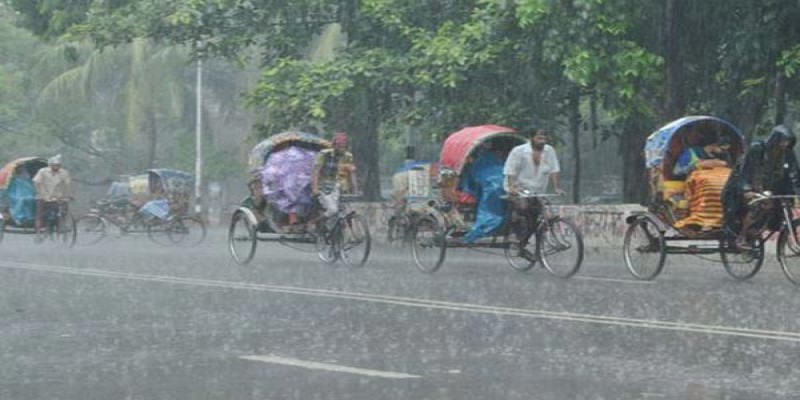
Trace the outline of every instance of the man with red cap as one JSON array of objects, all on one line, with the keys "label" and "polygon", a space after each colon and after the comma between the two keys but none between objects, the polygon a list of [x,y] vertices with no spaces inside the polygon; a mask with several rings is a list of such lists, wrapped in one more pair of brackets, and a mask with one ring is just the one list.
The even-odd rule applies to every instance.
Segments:
[{"label": "man with red cap", "polygon": [[324,210],[324,216],[329,217],[335,215],[339,209],[339,197],[341,192],[348,193],[357,193],[355,174],[355,167],[353,155],[348,150],[348,137],[346,133],[340,132],[335,134],[332,140],[333,148],[323,150],[317,154],[314,172],[312,179],[312,193],[317,196]]}]

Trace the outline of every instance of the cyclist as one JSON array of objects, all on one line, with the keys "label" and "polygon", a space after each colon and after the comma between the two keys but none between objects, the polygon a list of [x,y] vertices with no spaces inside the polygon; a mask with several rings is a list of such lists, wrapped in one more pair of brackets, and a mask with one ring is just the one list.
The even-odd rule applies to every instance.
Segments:
[{"label": "cyclist", "polygon": [[339,199],[341,192],[350,193],[357,193],[355,174],[355,167],[353,155],[348,150],[348,137],[346,133],[340,132],[335,134],[332,140],[333,148],[323,150],[317,154],[311,183],[313,195],[318,199],[323,211],[323,216],[327,218],[336,215],[339,210]]},{"label": "cyclist", "polygon": [[[548,144],[549,136],[546,130],[536,127],[531,127],[524,130],[530,142],[514,147],[506,160],[503,172],[505,176],[504,187],[507,193],[513,196],[518,195],[522,190],[535,194],[542,194],[546,192],[551,181],[557,194],[564,195],[560,185],[560,164],[554,148]],[[542,212],[542,203],[535,198],[524,200],[512,196],[515,210],[528,214],[527,221],[536,221]],[[515,233],[519,240],[525,240],[534,227],[516,223]]]},{"label": "cyclist", "polygon": [[505,189],[509,194],[516,194],[522,190],[527,190],[537,194],[546,192],[549,182],[553,184],[555,192],[559,194],[565,194],[560,185],[560,164],[554,148],[548,144],[549,134],[543,129],[534,127],[525,130],[530,142],[514,147],[506,160],[504,171],[506,178],[504,183]]},{"label": "cyclist", "polygon": [[33,179],[36,189],[37,206],[35,226],[37,234],[37,241],[43,241],[42,231],[45,216],[58,209],[59,206],[63,206],[63,212],[67,213],[67,201],[72,200],[72,188],[70,175],[66,169],[62,168],[62,157],[60,154],[52,157],[48,161],[48,167],[40,169]]},{"label": "cyclist", "polygon": [[[797,139],[789,129],[782,125],[774,127],[767,140],[753,143],[745,155],[740,160],[724,188],[722,196],[724,207],[724,221],[727,232],[736,236],[736,245],[744,250],[750,248],[754,233],[751,228],[766,217],[766,212],[775,206],[764,201],[761,206],[750,209],[747,204],[761,193],[768,191],[776,195],[800,194],[800,172],[797,159],[793,150]],[[774,224],[770,224],[770,229],[775,228]]]}]

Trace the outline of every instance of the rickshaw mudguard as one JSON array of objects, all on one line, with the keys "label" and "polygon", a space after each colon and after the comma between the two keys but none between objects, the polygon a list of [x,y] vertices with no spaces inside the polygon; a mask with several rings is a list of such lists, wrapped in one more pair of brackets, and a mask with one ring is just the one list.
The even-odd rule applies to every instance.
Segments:
[{"label": "rickshaw mudguard", "polygon": [[654,224],[662,233],[666,232],[672,229],[672,227],[663,222],[660,218],[653,213],[648,211],[635,211],[625,218],[625,220],[628,225],[631,225],[637,221],[644,219],[648,220]]},{"label": "rickshaw mudguard", "polygon": [[234,211],[234,215],[237,213],[242,213],[248,220],[255,229],[258,226],[259,222],[255,214],[250,208],[242,206],[240,206]]}]

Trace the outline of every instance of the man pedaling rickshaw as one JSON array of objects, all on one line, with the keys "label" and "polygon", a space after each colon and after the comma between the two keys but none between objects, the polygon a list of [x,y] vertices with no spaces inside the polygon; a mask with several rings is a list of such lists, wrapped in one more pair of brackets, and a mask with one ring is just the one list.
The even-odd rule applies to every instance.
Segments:
[{"label": "man pedaling rickshaw", "polygon": [[[564,191],[560,185],[560,164],[554,148],[548,144],[549,134],[542,128],[530,127],[523,132],[529,137],[529,142],[513,148],[506,161],[504,168],[505,179],[504,184],[506,192],[513,196],[522,193],[523,191],[534,194],[544,194],[547,190],[549,183],[552,182],[556,194],[563,195]],[[515,203],[517,209],[527,209],[536,217],[542,212],[542,204],[537,198],[526,200],[523,204]],[[519,237],[526,236],[527,232],[520,230],[514,233]]]},{"label": "man pedaling rickshaw", "polygon": [[780,220],[770,218],[770,211],[778,206],[774,202],[766,201],[755,207],[748,207],[749,202],[768,192],[773,195],[800,195],[800,171],[794,149],[797,137],[787,127],[780,125],[773,128],[772,132],[766,140],[753,143],[749,149],[736,166],[723,191],[723,199],[725,215],[725,227],[729,234],[735,235],[737,248],[749,249],[758,233],[753,227],[766,222],[767,229],[775,229]]},{"label": "man pedaling rickshaw", "polygon": [[37,202],[35,226],[37,234],[36,241],[43,241],[43,235],[44,219],[51,212],[60,206],[64,206],[64,212],[66,212],[67,202],[73,198],[72,192],[71,179],[67,170],[62,168],[62,159],[61,155],[56,155],[48,160],[48,168],[43,168],[39,170],[33,179],[36,189],[36,198]]},{"label": "man pedaling rickshaw", "polygon": [[324,149],[317,154],[311,184],[312,194],[316,197],[323,210],[323,216],[328,219],[339,212],[341,193],[354,194],[358,192],[355,176],[355,165],[353,156],[348,150],[348,135],[342,132],[335,134],[332,140],[333,149]]}]

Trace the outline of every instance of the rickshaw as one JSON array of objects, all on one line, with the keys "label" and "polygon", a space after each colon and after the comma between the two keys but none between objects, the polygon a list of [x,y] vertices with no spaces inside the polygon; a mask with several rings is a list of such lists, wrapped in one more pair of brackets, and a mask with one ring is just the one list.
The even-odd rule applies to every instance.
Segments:
[{"label": "rickshaw", "polygon": [[124,177],[111,183],[106,199],[97,202],[95,207],[77,221],[78,230],[82,233],[81,244],[88,245],[97,243],[107,236],[110,224],[116,226],[121,234],[147,233],[149,238],[157,243],[165,245],[193,246],[202,242],[206,236],[206,227],[202,218],[188,214],[194,188],[194,175],[182,171],[167,169],[152,169],[143,174]]},{"label": "rickshaw", "polygon": [[[674,167],[679,157],[687,148],[711,143],[724,137],[730,140],[730,159],[732,166],[745,152],[744,137],[739,129],[727,121],[712,116],[689,116],[671,122],[648,136],[645,147],[645,160],[650,179],[650,193],[646,211],[635,213],[627,218],[628,227],[625,233],[623,247],[626,266],[633,276],[641,280],[652,280],[662,271],[668,254],[692,255],[704,258],[709,255],[719,254],[726,272],[736,280],[746,280],[755,275],[762,266],[764,258],[764,240],[758,240],[751,249],[742,249],[736,246],[722,227],[707,230],[675,225],[687,216],[687,205],[679,200],[683,192],[682,183],[674,174]],[[721,198],[712,199],[721,206]]]},{"label": "rickshaw", "polygon": [[[40,169],[47,167],[47,159],[40,157],[26,157],[13,160],[0,169],[0,242],[6,233],[35,235],[36,203],[36,189],[32,180]],[[74,219],[67,210],[66,203],[54,209],[44,217],[44,227],[46,235],[49,239],[70,247],[75,244],[77,233]]]},{"label": "rickshaw", "polygon": [[[228,234],[228,247],[234,261],[241,266],[248,265],[254,257],[258,242],[274,242],[300,251],[316,252],[322,262],[331,264],[340,260],[353,267],[361,267],[367,262],[371,248],[370,231],[363,217],[343,204],[336,216],[326,217],[322,215],[320,207],[311,196],[311,179],[316,155],[319,151],[332,147],[330,142],[316,135],[294,131],[289,131],[270,136],[255,146],[250,153],[248,164],[250,178],[248,182],[249,195],[233,213]],[[292,224],[292,214],[298,219]],[[350,197],[342,196],[343,202]]]},{"label": "rickshaw", "polygon": [[439,166],[437,162],[423,161],[408,161],[396,170],[392,178],[392,213],[388,221],[388,234],[387,239],[390,244],[399,243],[404,245],[409,242],[411,227],[414,221],[427,207],[427,202],[433,198],[439,173]]},{"label": "rickshaw", "polygon": [[[444,262],[447,248],[466,248],[489,253],[502,252],[511,267],[519,271],[527,271],[539,262],[553,275],[566,279],[578,271],[583,259],[583,237],[573,222],[552,213],[548,199],[556,195],[524,192],[514,196],[500,195],[505,212],[500,227],[477,241],[464,240],[480,216],[480,199],[476,199],[461,190],[461,181],[467,179],[469,174],[475,173],[480,164],[481,152],[489,151],[502,163],[514,147],[526,143],[527,139],[510,128],[497,125],[483,125],[465,128],[453,133],[445,141],[439,158],[441,199],[429,203],[428,208],[415,219],[411,233],[411,255],[418,269],[426,273],[432,273],[438,270]],[[536,204],[540,211],[534,212],[531,204]]]}]

